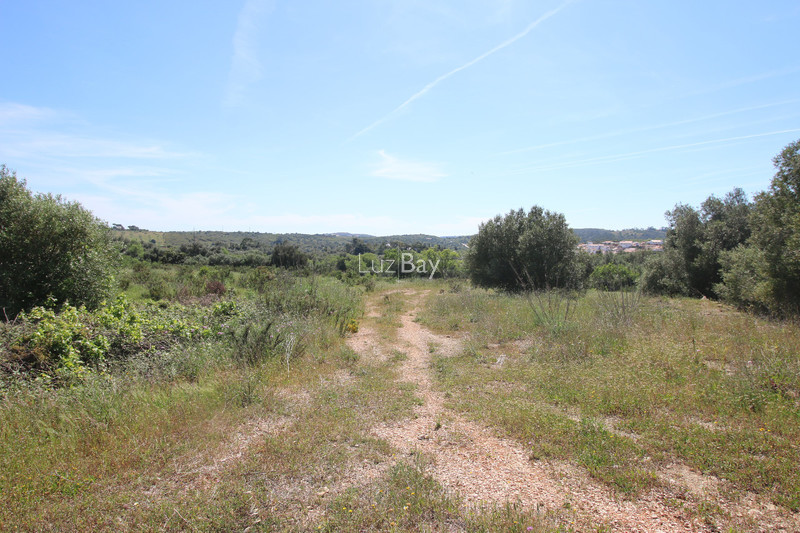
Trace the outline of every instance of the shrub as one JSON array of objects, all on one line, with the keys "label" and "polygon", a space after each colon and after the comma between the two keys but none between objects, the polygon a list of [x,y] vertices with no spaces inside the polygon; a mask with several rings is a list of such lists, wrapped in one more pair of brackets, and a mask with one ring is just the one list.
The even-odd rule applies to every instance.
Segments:
[{"label": "shrub", "polygon": [[479,286],[510,291],[533,290],[567,287],[574,283],[576,275],[576,249],[577,239],[568,226],[563,215],[534,206],[527,215],[522,209],[508,213],[505,217],[498,216],[480,226],[478,234],[470,240],[470,249],[466,257],[466,265],[472,282]]},{"label": "shrub", "polygon": [[593,271],[590,277],[590,281],[595,288],[608,291],[613,291],[632,286],[635,284],[638,274],[624,265],[609,263],[598,267]]},{"label": "shrub", "polygon": [[0,273],[0,305],[9,317],[43,304],[51,297],[60,305],[68,301],[74,305],[84,305],[90,308],[97,307],[109,293],[112,283],[112,272],[114,260],[118,255],[113,245],[109,228],[76,202],[67,202],[60,197],[47,194],[33,194],[27,189],[25,181],[17,179],[16,174],[0,165]]}]

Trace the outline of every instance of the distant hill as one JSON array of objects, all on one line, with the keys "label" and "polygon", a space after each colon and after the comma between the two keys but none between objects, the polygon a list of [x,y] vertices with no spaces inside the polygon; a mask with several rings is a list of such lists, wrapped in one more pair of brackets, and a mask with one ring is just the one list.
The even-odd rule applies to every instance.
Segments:
[{"label": "distant hill", "polygon": [[177,249],[181,246],[196,243],[212,246],[217,244],[227,248],[240,247],[246,242],[249,248],[259,248],[270,251],[277,243],[286,242],[298,245],[304,253],[335,253],[344,252],[347,245],[358,239],[374,250],[390,246],[400,246],[417,248],[440,247],[463,251],[471,236],[455,237],[441,237],[421,234],[409,235],[374,236],[363,234],[340,233],[320,234],[240,232],[205,231],[167,231],[163,232],[144,230],[124,230],[114,229],[115,234],[122,239],[150,242],[160,247]]},{"label": "distant hill", "polygon": [[[270,251],[279,242],[287,242],[298,245],[301,250],[307,253],[337,253],[344,252],[347,246],[356,238],[375,251],[387,247],[401,246],[419,249],[438,246],[459,251],[465,250],[472,236],[450,236],[444,237],[422,234],[410,234],[383,236],[374,236],[366,234],[355,234],[343,232],[324,234],[239,232],[207,231],[171,231],[161,232],[136,229],[128,230],[115,229],[114,232],[123,239],[150,242],[160,247],[177,249],[182,245],[188,245],[195,242],[211,246],[216,244],[229,248],[241,247],[244,241],[249,248],[259,248]],[[657,229],[651,227],[646,229],[635,228],[622,230],[610,230],[595,228],[573,229],[581,242],[600,242],[607,241],[664,239],[667,228]]]},{"label": "distant hill", "polygon": [[589,228],[573,229],[573,231],[578,237],[581,242],[589,242],[618,241],[629,240],[638,241],[656,239],[664,239],[666,235],[666,228],[658,229],[651,227],[645,229],[637,228],[618,230],[610,230],[595,228]]}]

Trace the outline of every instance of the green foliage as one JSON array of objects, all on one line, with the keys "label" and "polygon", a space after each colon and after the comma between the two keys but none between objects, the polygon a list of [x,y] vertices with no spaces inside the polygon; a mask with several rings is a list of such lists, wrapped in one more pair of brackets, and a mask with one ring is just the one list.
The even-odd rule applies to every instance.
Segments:
[{"label": "green foliage", "polygon": [[65,201],[61,197],[48,194],[33,194],[27,189],[25,181],[17,179],[16,174],[0,165],[0,273],[0,306],[10,318],[23,310],[44,304],[50,296],[60,304],[67,302],[92,308],[97,307],[108,294],[112,284],[112,269],[116,252],[106,226],[78,203]]},{"label": "green foliage", "polygon": [[245,275],[243,285],[246,287],[251,288],[260,293],[266,292],[270,283],[276,278],[275,271],[267,267],[262,266],[249,270]]},{"label": "green foliage", "polygon": [[721,271],[719,283],[714,285],[714,290],[724,299],[739,306],[780,316],[787,316],[800,314],[800,141],[795,141],[784,148],[773,160],[777,170],[769,190],[756,195],[749,221],[752,233],[746,242],[737,248],[732,248],[720,254]]},{"label": "green foliage", "polygon": [[280,355],[280,351],[285,341],[285,333],[280,326],[274,322],[266,320],[259,321],[247,321],[238,328],[232,331],[234,349],[232,353],[235,360],[250,366],[259,364],[266,360]]},{"label": "green foliage", "polygon": [[689,290],[689,283],[684,264],[678,254],[671,252],[665,252],[652,256],[646,261],[643,272],[639,279],[639,285],[642,291],[650,294],[679,295],[687,294]]},{"label": "green foliage", "polygon": [[109,360],[120,360],[144,353],[153,353],[181,343],[204,340],[221,339],[229,320],[239,314],[238,306],[232,301],[221,301],[210,307],[187,307],[180,304],[158,305],[151,303],[136,306],[120,295],[114,302],[92,311],[67,305],[58,312],[51,308],[36,307],[29,312],[20,314],[11,335],[5,341],[3,346],[19,364],[46,374],[53,371],[57,380],[66,381],[87,377],[89,371],[105,369]]},{"label": "green foliage", "polygon": [[566,287],[574,283],[576,276],[576,249],[577,239],[569,228],[563,215],[535,206],[526,214],[522,209],[510,212],[504,217],[498,216],[480,226],[479,232],[470,242],[470,249],[466,257],[466,265],[472,282],[478,286],[513,291]]},{"label": "green foliage", "polygon": [[767,306],[770,311],[780,314],[800,314],[800,140],[786,146],[774,160],[776,171],[769,190],[757,195],[752,221],[753,227],[753,234],[749,244],[759,249],[763,255],[763,262],[759,273],[760,283],[766,292]]},{"label": "green foliage", "polygon": [[285,268],[297,268],[305,266],[308,261],[308,257],[305,253],[301,252],[298,245],[287,243],[278,243],[273,249],[270,259],[272,265]]},{"label": "green foliage", "polygon": [[664,251],[661,256],[651,258],[646,264],[641,280],[643,290],[653,293],[694,296],[715,296],[715,287],[721,280],[722,256],[747,240],[750,235],[750,212],[752,207],[742,189],[736,188],[721,199],[713,195],[704,201],[699,211],[690,206],[680,204],[665,214],[670,224],[666,237]]},{"label": "green foliage", "polygon": [[722,282],[715,286],[715,292],[724,300],[745,308],[760,312],[768,311],[772,305],[771,287],[767,280],[766,273],[766,260],[764,252],[755,246],[748,246],[742,245],[721,255],[722,275]]},{"label": "green foliage", "polygon": [[81,375],[87,372],[89,365],[96,366],[103,361],[110,347],[110,343],[107,337],[88,325],[85,320],[87,313],[85,308],[78,309],[68,305],[60,313],[37,306],[28,314],[22,314],[20,319],[31,324],[31,330],[22,336],[12,348],[14,353],[27,355],[29,359],[34,359],[35,364],[43,368],[54,368],[64,375]]},{"label": "green foliage", "polygon": [[436,265],[436,271],[433,277],[449,278],[463,276],[463,264],[459,254],[453,250],[447,248],[443,249],[428,248],[420,254],[420,258],[424,260],[428,266],[428,272],[432,271],[430,265]]},{"label": "green foliage", "polygon": [[628,240],[639,241],[655,239],[664,239],[666,234],[666,228],[657,229],[652,227],[645,228],[647,229],[635,228],[615,231],[595,228],[582,228],[573,230],[580,242],[592,242],[596,243],[606,241],[619,241]]},{"label": "green foliage", "polygon": [[625,265],[610,263],[598,267],[591,274],[590,279],[592,286],[601,290],[612,291],[617,290],[634,285],[639,274]]}]

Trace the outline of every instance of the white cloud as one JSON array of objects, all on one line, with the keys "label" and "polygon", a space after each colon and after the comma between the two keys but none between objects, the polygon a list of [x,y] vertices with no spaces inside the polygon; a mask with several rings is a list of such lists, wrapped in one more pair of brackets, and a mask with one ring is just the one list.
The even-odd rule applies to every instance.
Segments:
[{"label": "white cloud", "polygon": [[569,0],[556,8],[547,12],[534,21],[529,24],[524,30],[489,50],[481,54],[470,61],[440,76],[425,86],[389,113],[358,132],[348,140],[352,140],[364,134],[387,120],[427,93],[437,85],[455,74],[472,66],[493,54],[507,47],[528,34],[540,24],[556,14],[574,0]]},{"label": "white cloud", "polygon": [[[202,155],[173,151],[160,142],[138,139],[123,139],[103,137],[96,129],[78,116],[68,112],[16,103],[0,104],[0,161],[16,171],[28,182],[31,189],[40,192],[58,192],[71,199],[80,199],[80,195],[91,195],[94,200],[107,196],[118,199],[123,204],[128,197],[130,204],[151,204],[158,191],[164,189],[164,183],[187,175],[187,166],[200,159]],[[97,216],[111,217],[120,211],[118,204],[116,209],[109,210]],[[106,200],[98,205],[108,205],[113,200]]]},{"label": "white cloud", "polygon": [[96,138],[79,135],[71,135],[45,131],[16,131],[11,135],[6,136],[4,132],[0,132],[0,139],[3,139],[3,145],[0,149],[0,157],[21,158],[40,157],[69,158],[114,158],[137,159],[164,159],[185,157],[189,155],[170,151],[155,143],[131,142]]},{"label": "white cloud", "polygon": [[194,154],[180,153],[169,150],[157,142],[137,140],[126,140],[103,138],[85,130],[92,129],[71,113],[17,103],[8,102],[0,105],[0,159],[29,159],[33,160],[74,158],[118,158],[140,160],[183,158]]},{"label": "white cloud", "polygon": [[272,10],[275,3],[271,0],[247,0],[239,14],[237,26],[233,38],[233,53],[224,104],[230,107],[234,107],[241,104],[244,98],[247,87],[260,79],[263,75],[261,62],[258,57],[257,46],[257,41],[260,31],[260,24],[264,16]]},{"label": "white cloud", "polygon": [[59,114],[55,111],[48,108],[38,107],[12,102],[4,102],[0,104],[0,127],[11,127],[17,125],[51,119]]},{"label": "white cloud", "polygon": [[419,182],[434,182],[448,175],[441,171],[437,164],[419,162],[399,159],[386,153],[385,150],[380,150],[378,153],[382,159],[382,165],[370,174],[375,177],[397,180]]}]

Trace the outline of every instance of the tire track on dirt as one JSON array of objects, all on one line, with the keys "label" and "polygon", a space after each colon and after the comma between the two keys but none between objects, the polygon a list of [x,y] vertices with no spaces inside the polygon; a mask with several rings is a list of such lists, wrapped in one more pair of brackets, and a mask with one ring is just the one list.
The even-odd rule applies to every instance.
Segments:
[{"label": "tire track on dirt", "polygon": [[440,354],[449,355],[460,349],[460,341],[449,336],[433,334],[414,320],[423,299],[429,291],[407,290],[402,293],[415,307],[402,315],[396,348],[407,353],[407,358],[399,367],[399,380],[416,384],[421,405],[417,406],[411,419],[375,427],[373,433],[405,453],[421,452],[433,460],[428,471],[447,489],[459,494],[468,506],[502,505],[508,502],[520,504],[526,508],[561,512],[566,508],[572,509],[579,521],[594,525],[603,524],[625,531],[702,531],[708,528],[677,510],[664,505],[657,488],[635,502],[618,500],[613,491],[591,479],[585,472],[565,462],[530,461],[524,449],[514,441],[497,436],[494,431],[466,419],[444,406],[444,394],[434,388],[431,373],[431,344],[435,344]]}]

